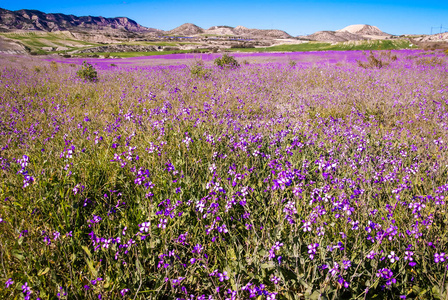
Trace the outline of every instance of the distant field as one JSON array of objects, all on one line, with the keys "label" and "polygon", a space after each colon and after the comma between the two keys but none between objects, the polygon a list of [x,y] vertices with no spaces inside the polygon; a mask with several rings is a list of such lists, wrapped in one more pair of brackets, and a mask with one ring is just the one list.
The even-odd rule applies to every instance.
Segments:
[{"label": "distant field", "polygon": [[[314,51],[343,50],[386,50],[416,48],[409,41],[404,40],[384,40],[348,42],[332,44],[331,43],[311,42],[299,44],[288,44],[262,48],[240,48],[226,49],[226,51],[235,52],[291,52]],[[31,32],[27,33],[0,33],[3,36],[16,41],[25,46],[31,53],[44,55],[47,54],[72,52],[76,50],[105,45],[98,43],[90,42],[79,40],[65,33],[56,33]],[[103,52],[84,54],[74,54],[81,57],[96,55],[101,56],[108,54],[112,56],[121,58],[130,57],[159,55],[177,53],[190,53],[194,50],[178,50],[176,51],[133,52],[119,52],[103,53]],[[184,45],[194,45],[197,43],[183,42],[151,41],[138,41],[134,42],[130,42],[120,43],[123,45],[142,45],[147,46],[178,47]],[[69,50],[55,51],[48,51],[41,49],[45,47],[51,47],[53,48],[64,47]]]},{"label": "distant field", "polygon": [[416,46],[411,46],[410,42],[406,40],[381,40],[377,41],[368,41],[352,42],[336,43],[336,44],[316,42],[312,42],[300,44],[284,45],[280,45],[271,47],[261,48],[241,48],[229,49],[230,51],[235,52],[288,52],[311,51],[341,50],[390,50],[399,49],[416,48]]},{"label": "distant field", "polygon": [[[393,41],[389,40],[384,40],[382,41],[372,41],[350,42],[340,43],[334,44],[328,43],[312,42],[300,44],[286,45],[281,45],[263,48],[237,48],[225,49],[225,51],[234,52],[291,52],[314,51],[328,51],[333,50],[333,51],[356,50],[393,50],[413,48],[418,48],[412,45],[406,40],[397,40]],[[111,56],[120,57],[129,57],[148,56],[168,54],[179,53],[192,53],[194,50],[182,50],[178,51],[166,51],[144,52],[109,53]],[[94,53],[98,56],[104,55],[107,53]],[[82,54],[76,56],[87,56],[93,54]]]}]

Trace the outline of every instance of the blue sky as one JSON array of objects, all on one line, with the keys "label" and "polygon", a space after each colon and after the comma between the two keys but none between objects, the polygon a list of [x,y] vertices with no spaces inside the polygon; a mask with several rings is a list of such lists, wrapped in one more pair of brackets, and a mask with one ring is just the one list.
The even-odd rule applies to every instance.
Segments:
[{"label": "blue sky", "polygon": [[164,30],[170,30],[184,23],[193,23],[203,28],[208,28],[215,25],[242,26],[251,28],[270,29],[281,29],[294,36],[309,34],[321,30],[336,30],[352,24],[364,24],[375,25],[385,32],[398,35],[403,34],[425,34],[433,33],[439,32],[442,24],[442,31],[448,31],[448,1],[415,1],[411,0],[405,1],[368,1],[364,0],[358,1],[351,0],[337,1],[301,1],[277,0],[239,1],[235,0],[221,1],[179,1],[161,0],[157,1],[143,0],[60,0],[56,1],[40,0],[26,0],[22,1],[0,0],[0,7],[11,10],[25,9],[35,9],[50,13],[58,12],[67,14],[111,17],[124,16],[131,18],[143,26],[156,28]]}]

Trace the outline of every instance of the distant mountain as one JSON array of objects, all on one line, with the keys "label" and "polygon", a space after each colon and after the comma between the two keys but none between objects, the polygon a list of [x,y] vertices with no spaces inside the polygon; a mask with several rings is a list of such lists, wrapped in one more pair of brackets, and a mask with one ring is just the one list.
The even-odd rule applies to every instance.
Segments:
[{"label": "distant mountain", "polygon": [[206,30],[205,29],[206,34],[211,35],[235,35],[234,28],[230,26],[213,26]]},{"label": "distant mountain", "polygon": [[195,35],[199,34],[204,33],[204,29],[203,29],[196,25],[191,23],[186,23],[178,27],[167,32],[166,33],[170,35],[175,35],[188,36]]},{"label": "distant mountain", "polygon": [[[293,37],[284,31],[273,29],[252,29],[241,26],[234,27],[228,26],[215,26],[205,29],[191,23],[186,23],[169,31],[165,31],[153,28],[147,28],[126,17],[104,18],[106,17],[80,16],[68,15],[60,13],[46,13],[36,10],[29,10],[25,9],[13,11],[0,8],[0,31],[31,30],[48,32],[69,31],[76,39],[107,43],[132,37],[144,38],[164,35],[173,36],[203,37],[224,36],[254,39],[288,39]],[[377,27],[365,24],[349,25],[342,29],[334,31],[319,31],[310,35],[299,37],[311,41],[332,42],[330,43],[372,39],[383,39],[392,36],[383,32]]]},{"label": "distant mountain", "polygon": [[200,35],[216,35],[239,36],[244,37],[279,38],[291,38],[291,36],[287,33],[285,31],[272,29],[251,29],[241,26],[234,27],[228,26],[213,26],[208,29],[204,29],[196,25],[190,23],[186,23],[172,30],[166,32],[166,34],[171,35],[193,36]]},{"label": "distant mountain", "polygon": [[[262,38],[292,38],[289,34],[284,31],[271,29],[267,30],[259,29],[251,29],[241,26],[234,27],[228,26],[213,26],[208,29],[204,29],[192,23],[186,23],[169,31],[165,31],[153,28],[147,28],[126,17],[104,18],[106,17],[80,16],[68,15],[60,13],[46,13],[36,10],[21,9],[23,10],[12,11],[0,8],[0,31],[31,30],[50,32],[65,31],[69,31],[75,34],[82,34],[89,32],[97,34],[114,32],[122,34],[129,33],[135,33],[184,36],[217,35],[226,36],[236,36]],[[94,38],[90,35],[89,39],[100,41],[99,35]],[[84,35],[82,38],[87,39]]]},{"label": "distant mountain", "polygon": [[235,35],[248,36],[260,37],[277,38],[292,38],[289,34],[284,31],[275,29],[250,29],[242,26],[238,26],[234,28]]},{"label": "distant mountain", "polygon": [[308,39],[314,41],[325,42],[329,42],[333,43],[350,41],[357,40],[361,40],[366,39],[361,36],[347,32],[327,31],[319,31],[305,37]]},{"label": "distant mountain", "polygon": [[351,25],[339,30],[333,31],[319,31],[307,36],[303,36],[299,38],[315,41],[335,43],[340,42],[376,39],[382,39],[393,36],[380,30],[378,27],[369,25],[359,25]]},{"label": "distant mountain", "polygon": [[133,20],[126,17],[107,18],[101,17],[83,16],[79,17],[72,15],[68,15],[60,13],[51,13],[47,14],[37,10],[30,10],[24,9],[16,11],[11,11],[0,8],[0,29],[7,30],[36,30],[49,32],[62,31],[96,30],[103,31],[124,31],[137,33],[161,31],[157,29],[143,27]]},{"label": "distant mountain", "polygon": [[354,34],[360,35],[375,36],[391,36],[391,35],[380,30],[378,27],[370,25],[362,24],[357,24],[355,25],[350,25],[342,29],[335,31],[338,32],[348,32]]}]

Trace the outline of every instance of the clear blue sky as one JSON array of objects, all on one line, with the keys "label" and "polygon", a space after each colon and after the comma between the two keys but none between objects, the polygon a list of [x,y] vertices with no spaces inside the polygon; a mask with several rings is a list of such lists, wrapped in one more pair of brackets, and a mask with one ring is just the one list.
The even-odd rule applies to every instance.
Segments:
[{"label": "clear blue sky", "polygon": [[167,30],[172,29],[184,23],[193,23],[203,28],[208,28],[215,25],[242,26],[252,28],[284,30],[293,36],[309,34],[321,30],[336,30],[352,24],[364,24],[375,25],[385,32],[398,35],[403,34],[429,34],[433,27],[433,33],[440,32],[439,26],[444,25],[442,31],[448,31],[448,2],[443,0],[437,1],[430,0],[422,1],[404,0],[392,1],[381,0],[377,1],[360,0],[322,1],[261,0],[241,1],[234,0],[222,1],[191,1],[183,0],[179,1],[161,0],[156,1],[146,0],[62,0],[55,1],[43,0],[0,0],[0,7],[11,10],[28,9],[36,9],[48,13],[62,13],[80,16],[85,15],[111,17],[126,16],[144,26]]}]

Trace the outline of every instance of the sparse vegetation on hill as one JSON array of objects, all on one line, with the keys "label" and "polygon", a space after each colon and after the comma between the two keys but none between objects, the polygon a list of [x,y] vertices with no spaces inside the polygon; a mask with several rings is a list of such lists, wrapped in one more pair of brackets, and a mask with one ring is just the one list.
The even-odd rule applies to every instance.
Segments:
[{"label": "sparse vegetation on hill", "polygon": [[379,52],[376,56],[371,50],[368,55],[365,52],[364,54],[367,59],[367,62],[362,62],[364,61],[357,60],[358,66],[359,66],[366,69],[371,68],[382,69],[380,68],[385,67],[396,60],[397,60],[397,56],[392,54],[390,51],[383,52]]},{"label": "sparse vegetation on hill", "polygon": [[33,52],[37,53],[44,54],[55,52],[62,52],[67,51],[74,50],[86,47],[98,46],[101,44],[89,42],[77,39],[72,36],[67,32],[58,32],[54,33],[42,32],[15,32],[13,33],[0,33],[4,37],[18,42],[28,48],[29,52]]}]

